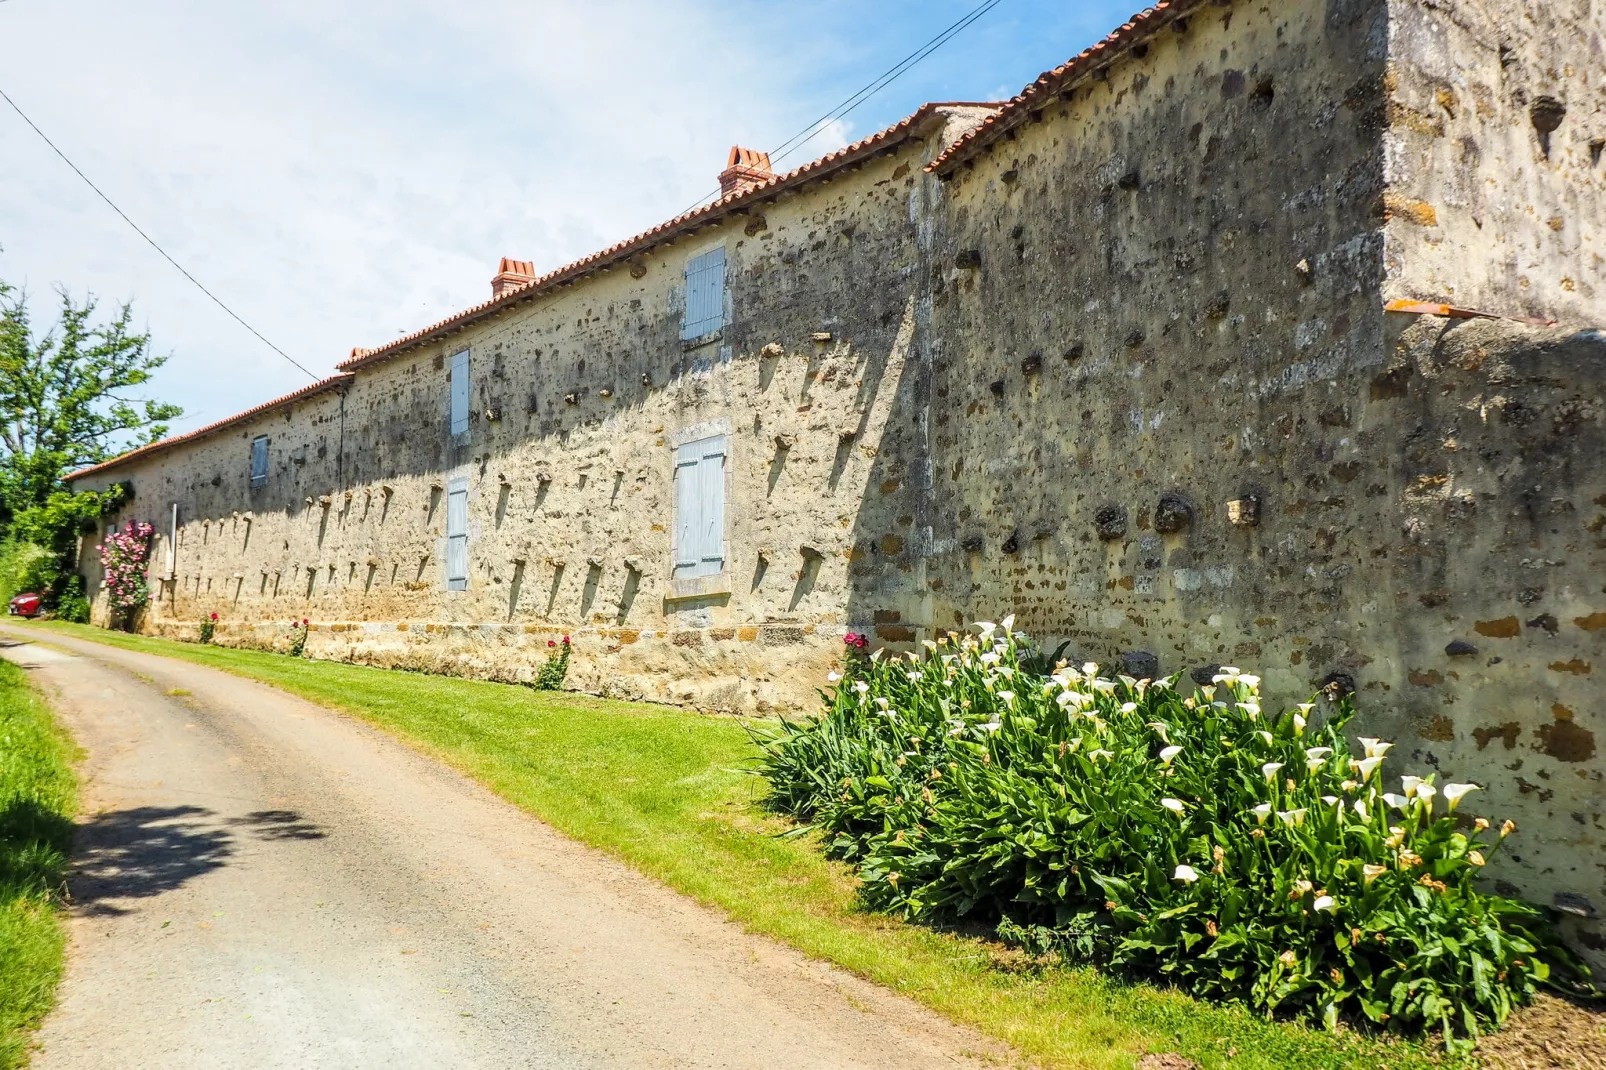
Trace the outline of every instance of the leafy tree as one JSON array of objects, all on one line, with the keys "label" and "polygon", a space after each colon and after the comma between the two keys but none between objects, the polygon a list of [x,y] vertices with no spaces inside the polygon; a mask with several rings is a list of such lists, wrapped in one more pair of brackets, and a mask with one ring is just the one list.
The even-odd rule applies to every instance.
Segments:
[{"label": "leafy tree", "polygon": [[66,290],[60,292],[60,316],[56,327],[41,335],[34,334],[24,293],[0,281],[0,469],[0,520],[8,524],[26,509],[44,507],[63,488],[62,477],[67,471],[104,461],[122,450],[158,440],[168,431],[168,421],[182,414],[178,406],[134,395],[167,360],[150,352],[150,335],[131,330],[132,307],[124,303],[110,319],[95,323],[96,301],[92,296],[77,304]]},{"label": "leafy tree", "polygon": [[79,534],[95,530],[101,517],[114,511],[126,498],[126,487],[118,485],[102,493],[72,493],[62,480],[67,472],[105,460],[126,449],[161,439],[181,408],[136,395],[167,358],[150,353],[150,335],[131,330],[132,308],[124,303],[110,319],[96,323],[94,297],[77,304],[65,290],[60,292],[60,318],[54,329],[36,336],[23,292],[0,281],[0,533],[0,586],[59,594],[73,585],[69,570]]}]

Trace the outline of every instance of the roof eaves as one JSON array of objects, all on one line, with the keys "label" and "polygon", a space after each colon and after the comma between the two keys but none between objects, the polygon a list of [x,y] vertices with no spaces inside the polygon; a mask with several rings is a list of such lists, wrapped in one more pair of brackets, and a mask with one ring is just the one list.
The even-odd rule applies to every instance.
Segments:
[{"label": "roof eaves", "polygon": [[308,398],[351,382],[356,377],[349,373],[341,372],[234,415],[186,433],[133,449],[96,465],[67,474],[64,478],[67,482],[78,480],[216,433],[278,408]]},{"label": "roof eaves", "polygon": [[721,198],[579,260],[563,266],[507,292],[419,330],[372,349],[354,348],[350,357],[337,366],[348,371],[395,356],[405,350],[452,333],[516,303],[574,281],[587,274],[608,267],[673,238],[720,220],[723,216],[849,166],[858,161],[891,148],[914,136],[940,109],[957,107],[1000,108],[1003,104],[984,102],[942,102],[925,104],[910,116],[868,137],[766,181]]},{"label": "roof eaves", "polygon": [[1161,0],[1154,5],[1140,12],[1101,40],[1058,67],[1043,73],[993,115],[949,146],[926,166],[925,171],[944,175],[1028,119],[1056,95],[1130,53],[1133,48],[1148,41],[1158,32],[1207,2],[1225,3],[1231,0]]}]

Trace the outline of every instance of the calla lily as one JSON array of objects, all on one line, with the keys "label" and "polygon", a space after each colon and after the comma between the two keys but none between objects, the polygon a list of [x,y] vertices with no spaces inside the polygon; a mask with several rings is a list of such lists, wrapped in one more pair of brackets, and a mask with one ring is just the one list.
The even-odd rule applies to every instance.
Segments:
[{"label": "calla lily", "polygon": [[1250,674],[1240,674],[1238,678],[1238,682],[1246,686],[1252,691],[1259,687],[1260,677]]},{"label": "calla lily", "polygon": [[827,679],[829,683],[836,683],[842,679],[842,675],[834,671],[828,672]]},{"label": "calla lily", "polygon": [[1013,613],[1003,618],[1000,624],[1001,630],[1007,635],[1012,632],[1015,616]]},{"label": "calla lily", "polygon": [[1316,897],[1312,904],[1312,910],[1316,912],[1334,912],[1336,909],[1336,900],[1330,895]]},{"label": "calla lily", "polygon": [[988,733],[993,733],[999,731],[1001,727],[1001,723],[997,721],[988,721],[977,726]]},{"label": "calla lily", "polygon": [[1317,774],[1325,765],[1325,761],[1320,758],[1307,758],[1306,763],[1309,774]]},{"label": "calla lily", "polygon": [[1417,801],[1426,803],[1429,811],[1432,811],[1432,799],[1437,794],[1437,790],[1430,784],[1424,783],[1418,786],[1416,794]]},{"label": "calla lily", "polygon": [[1368,812],[1365,801],[1360,799],[1357,799],[1352,802],[1352,808],[1356,815],[1364,821],[1369,820]]},{"label": "calla lily", "polygon": [[1122,703],[1120,711],[1125,714],[1129,714],[1137,710],[1137,703],[1133,702]]},{"label": "calla lily", "polygon": [[1261,770],[1263,774],[1269,782],[1274,782],[1277,772],[1283,768],[1283,763],[1277,762],[1269,762],[1262,765]]},{"label": "calla lily", "polygon": [[1322,801],[1327,805],[1337,807],[1341,805],[1342,801],[1339,797],[1330,795],[1322,795]]},{"label": "calla lily", "polygon": [[1185,883],[1191,884],[1199,879],[1199,875],[1193,867],[1185,864],[1179,864],[1174,871],[1173,879]]},{"label": "calla lily", "polygon": [[1108,761],[1114,757],[1114,753],[1106,749],[1101,748],[1090,752],[1090,757],[1096,759],[1102,759]]},{"label": "calla lily", "polygon": [[870,690],[868,685],[863,681],[862,680],[854,682],[854,690],[862,696]]},{"label": "calla lily", "polygon": [[1177,745],[1173,745],[1163,748],[1159,753],[1159,758],[1164,765],[1169,767],[1176,756],[1182,752],[1183,748]]},{"label": "calla lily", "polygon": [[1373,864],[1364,864],[1362,868],[1364,882],[1369,884],[1377,878],[1387,872],[1387,867]]},{"label": "calla lily", "polygon": [[1481,851],[1473,850],[1468,853],[1467,858],[1468,862],[1474,866],[1481,867],[1486,864],[1486,860]]},{"label": "calla lily", "polygon": [[982,638],[988,638],[996,631],[998,626],[995,623],[983,621],[977,621],[976,626]]},{"label": "calla lily", "polygon": [[877,706],[883,710],[887,709],[889,705],[889,700],[884,697],[877,697],[875,700]]},{"label": "calla lily", "polygon": [[1179,816],[1183,815],[1185,808],[1183,803],[1179,800],[1172,798],[1164,798],[1160,800],[1160,805],[1164,808]]},{"label": "calla lily", "polygon": [[1359,737],[1359,741],[1364,749],[1368,757],[1372,756],[1373,748],[1379,744],[1380,740],[1373,737]]},{"label": "calla lily", "polygon": [[1304,715],[1308,717],[1316,704],[1312,703],[1301,703],[1296,705],[1296,709],[1300,711]]},{"label": "calla lily", "polygon": [[1421,778],[1413,776],[1401,776],[1402,788],[1407,798],[1414,798],[1419,787],[1423,782]]},{"label": "calla lily", "polygon": [[1269,731],[1263,730],[1258,730],[1255,734],[1268,746],[1273,743],[1273,736]]},{"label": "calla lily", "polygon": [[1292,714],[1292,723],[1295,735],[1302,735],[1307,724],[1305,717],[1298,713]]},{"label": "calla lily", "polygon": [[1082,669],[1083,676],[1094,677],[1098,672],[1099,668],[1098,664],[1091,661],[1083,664]]},{"label": "calla lily", "polygon": [[1453,813],[1461,798],[1472,791],[1480,790],[1479,785],[1468,783],[1452,783],[1445,786],[1443,792],[1449,810]]},{"label": "calla lily", "polygon": [[1363,782],[1369,779],[1378,767],[1384,760],[1382,757],[1369,757],[1356,763],[1356,769],[1360,774]]},{"label": "calla lily", "polygon": [[1168,726],[1162,722],[1154,721],[1156,722],[1148,722],[1146,726],[1154,730],[1164,743],[1170,744],[1168,733]]},{"label": "calla lily", "polygon": [[1272,808],[1269,803],[1260,803],[1252,809],[1256,817],[1257,823],[1263,825],[1271,814]]},{"label": "calla lily", "polygon": [[1305,749],[1306,759],[1324,759],[1330,756],[1333,752],[1332,748],[1324,746],[1318,746]]},{"label": "calla lily", "polygon": [[1291,827],[1299,827],[1303,825],[1307,812],[1307,808],[1300,808],[1288,811],[1278,812],[1278,818]]},{"label": "calla lily", "polygon": [[1408,798],[1392,793],[1384,793],[1382,796],[1383,800],[1390,806],[1401,811],[1405,810],[1410,801]]},{"label": "calla lily", "polygon": [[1366,753],[1368,757],[1383,757],[1394,747],[1394,743],[1386,741],[1379,741],[1373,740],[1366,748]]},{"label": "calla lily", "polygon": [[1016,698],[1015,692],[1005,690],[997,693],[997,697],[1012,707]]}]

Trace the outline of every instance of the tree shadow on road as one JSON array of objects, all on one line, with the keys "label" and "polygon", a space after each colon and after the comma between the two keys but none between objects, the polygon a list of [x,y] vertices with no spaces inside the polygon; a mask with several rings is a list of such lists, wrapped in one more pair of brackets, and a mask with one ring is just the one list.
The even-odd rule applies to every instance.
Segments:
[{"label": "tree shadow on road", "polygon": [[291,810],[260,811],[227,820],[208,808],[193,806],[153,807],[147,806],[96,814],[77,826],[72,871],[67,882],[76,908],[92,915],[120,915],[130,910],[122,901],[147,898],[178,888],[229,863],[236,852],[235,828],[256,839],[268,841],[323,839],[327,833]]}]

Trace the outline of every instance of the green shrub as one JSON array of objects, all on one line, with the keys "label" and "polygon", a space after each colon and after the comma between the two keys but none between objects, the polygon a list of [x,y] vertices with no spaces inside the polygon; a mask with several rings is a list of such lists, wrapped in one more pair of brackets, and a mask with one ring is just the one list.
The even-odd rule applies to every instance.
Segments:
[{"label": "green shrub", "polygon": [[772,805],[823,830],[829,853],[857,864],[867,906],[930,922],[988,921],[1003,938],[1035,950],[1165,981],[1194,994],[1337,1024],[1341,1017],[1362,1017],[1407,1034],[1439,1029],[1448,1047],[1464,1049],[1550,976],[1545,958],[1581,970],[1552,940],[1541,909],[1480,891],[1474,879],[1513,825],[1490,835],[1489,822],[1454,812],[1471,785],[1434,786],[1432,778],[1402,777],[1402,793],[1384,792],[1382,767],[1391,744],[1366,738],[1357,759],[1343,730],[1353,711],[1347,696],[1304,704],[1278,715],[1261,709],[1256,677],[1228,667],[1189,697],[1178,691],[1178,678],[1150,682],[1060,664],[1047,676],[1022,670],[1039,656],[1006,622],[902,658],[869,657],[838,684],[820,718],[761,735],[761,771],[772,787]]},{"label": "green shrub", "polygon": [[553,640],[548,640],[549,651],[545,662],[538,671],[532,685],[537,690],[560,690],[565,681],[572,648],[570,637],[564,634],[561,644]]},{"label": "green shrub", "polygon": [[47,548],[19,538],[9,537],[0,542],[0,602],[7,602],[19,592],[45,592],[57,581],[60,571],[58,557]]},{"label": "green shrub", "polygon": [[55,613],[57,619],[77,623],[89,623],[91,607],[86,592],[86,585],[83,577],[75,573],[67,578],[58,597]]},{"label": "green shrub", "polygon": [[303,656],[310,629],[310,623],[306,618],[298,622],[291,622],[290,631],[287,637],[289,641],[288,656],[298,658]]}]

